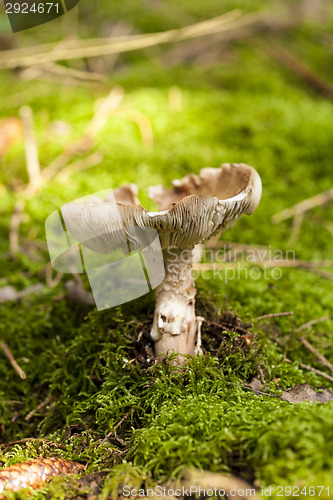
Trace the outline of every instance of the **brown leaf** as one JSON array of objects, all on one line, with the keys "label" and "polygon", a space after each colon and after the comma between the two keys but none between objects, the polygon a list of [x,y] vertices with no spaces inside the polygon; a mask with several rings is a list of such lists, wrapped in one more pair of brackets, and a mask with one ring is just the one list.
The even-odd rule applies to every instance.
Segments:
[{"label": "brown leaf", "polygon": [[312,387],[305,383],[295,385],[292,389],[283,392],[282,399],[294,404],[305,401],[318,402],[326,403],[333,400],[333,392],[332,392],[326,388],[321,392],[316,393]]},{"label": "brown leaf", "polygon": [[256,395],[259,395],[263,386],[263,385],[259,379],[255,377],[254,377],[249,384],[245,384],[246,386],[251,388]]},{"label": "brown leaf", "polygon": [[[324,388],[322,392],[317,392],[309,385],[305,383],[299,383],[291,389],[287,391],[283,391],[282,396],[276,396],[283,400],[288,402],[294,404],[306,401],[315,402],[327,403],[328,402],[333,401],[333,392],[326,388]],[[266,390],[261,391],[264,386],[259,379],[255,377],[247,384],[244,386],[251,388],[253,392],[257,395],[261,394],[265,394]],[[274,396],[274,395],[267,393],[268,396]]]}]

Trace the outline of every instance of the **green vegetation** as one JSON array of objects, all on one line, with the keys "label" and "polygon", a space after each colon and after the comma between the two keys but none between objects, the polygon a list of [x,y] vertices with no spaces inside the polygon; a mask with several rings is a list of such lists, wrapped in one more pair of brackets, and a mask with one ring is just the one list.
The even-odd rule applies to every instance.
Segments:
[{"label": "green vegetation", "polygon": [[[0,466],[6,466],[39,456],[56,456],[88,463],[88,473],[109,470],[100,487],[101,500],[114,493],[121,484],[156,485],[180,477],[187,466],[239,475],[258,487],[284,485],[326,485],[332,489],[333,405],[305,402],[293,405],[276,397],[299,383],[307,383],[316,389],[333,388],[331,381],[301,366],[306,364],[329,375],[329,371],[298,340],[297,328],[307,322],[328,315],[332,317],[333,292],[332,281],[312,270],[283,268],[278,280],[272,270],[250,275],[251,266],[244,264],[239,277],[206,271],[197,277],[197,310],[208,321],[203,326],[204,356],[190,360],[182,370],[163,363],[143,362],[139,355],[147,343],[154,305],[152,293],[121,307],[99,312],[93,307],[70,302],[65,284],[71,277],[65,275],[55,287],[46,286],[47,252],[41,243],[45,242],[44,223],[47,216],[59,206],[78,197],[131,182],[138,184],[143,207],[155,209],[147,194],[147,186],[170,181],[207,166],[215,167],[224,162],[245,162],[256,167],[263,180],[262,202],[252,217],[243,217],[222,239],[248,245],[265,245],[273,250],[294,251],[297,260],[333,260],[332,239],[333,205],[320,206],[305,214],[298,239],[290,245],[291,220],[272,225],[272,215],[332,186],[331,163],[333,138],[332,103],[294,77],[269,57],[259,37],[222,46],[221,55],[211,62],[193,61],[166,64],[166,58],[173,46],[163,46],[123,55],[106,83],[69,86],[58,81],[24,80],[13,72],[1,71],[0,89],[2,117],[17,116],[23,104],[33,109],[41,165],[45,167],[68,145],[79,139],[93,115],[96,101],[104,97],[115,84],[126,90],[122,108],[141,112],[151,123],[154,143],[151,149],[143,143],[138,126],[120,116],[111,117],[98,135],[93,150],[104,155],[101,164],[72,175],[64,182],[60,177],[44,184],[40,192],[28,200],[20,230],[20,251],[13,259],[9,254],[8,232],[20,185],[28,180],[24,160],[24,142],[20,140],[1,157],[0,180],[0,285],[10,285],[20,290],[41,281],[44,286],[38,294],[0,305],[0,340],[6,342],[28,378],[21,380],[0,350],[0,444],[36,437],[31,441],[8,445],[0,449]],[[125,0],[113,3],[99,1],[100,12],[82,6],[81,36],[99,36],[90,20],[101,22],[107,13],[134,26],[136,31],[157,31],[183,26],[243,6],[236,0],[229,0],[220,7],[218,0],[169,2],[169,7]],[[308,21],[281,35],[283,42],[325,78],[332,78],[332,46],[325,42],[333,22],[330,16],[322,27]],[[302,335],[333,364],[332,319],[302,330]],[[35,498],[70,498],[87,493],[87,483],[59,478],[35,494]],[[241,334],[224,331],[222,319],[228,293],[228,307],[245,323],[251,323],[252,343],[246,344]],[[45,27],[17,35],[18,46],[60,38],[56,28],[65,30],[67,25],[55,22],[48,36]],[[243,384],[258,376],[270,393],[257,395]],[[170,108],[170,91],[177,86],[181,101],[180,110]],[[65,135],[57,135],[51,125],[60,120],[72,126]],[[257,321],[258,316],[292,310],[293,315]],[[251,1],[251,10],[261,9],[267,2]],[[220,338],[210,324],[220,324]],[[37,407],[49,397],[49,403],[38,411]]]}]

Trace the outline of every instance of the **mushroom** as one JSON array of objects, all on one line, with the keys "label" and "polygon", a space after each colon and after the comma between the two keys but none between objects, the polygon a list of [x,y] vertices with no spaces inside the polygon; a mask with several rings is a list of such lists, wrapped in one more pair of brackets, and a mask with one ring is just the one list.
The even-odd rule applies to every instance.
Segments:
[{"label": "mushroom", "polygon": [[185,360],[184,355],[193,355],[200,352],[200,325],[201,318],[197,318],[195,312],[195,300],[196,290],[193,278],[192,263],[192,251],[195,245],[231,227],[242,214],[251,214],[258,206],[261,196],[261,180],[255,169],[243,164],[224,164],[219,168],[203,168],[199,175],[190,174],[180,180],[172,181],[173,189],[167,189],[162,186],[151,187],[149,191],[150,196],[157,204],[160,211],[151,213],[138,205],[137,192],[134,185],[116,190],[104,199],[92,198],[82,204],[70,203],[61,209],[68,229],[73,236],[86,247],[98,253],[107,254],[118,247],[125,248],[129,237],[133,249],[143,248],[146,231],[157,232],[163,254],[165,275],[156,278],[155,283],[159,283],[155,291],[156,301],[151,337],[154,342],[156,356],[180,353],[175,362],[180,364]]}]

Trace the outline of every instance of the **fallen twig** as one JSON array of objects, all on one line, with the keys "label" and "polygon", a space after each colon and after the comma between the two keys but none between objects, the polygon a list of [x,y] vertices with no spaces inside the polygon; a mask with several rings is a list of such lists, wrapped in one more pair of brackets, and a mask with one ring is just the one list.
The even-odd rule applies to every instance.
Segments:
[{"label": "fallen twig", "polygon": [[19,242],[19,231],[22,220],[22,215],[25,209],[26,201],[22,199],[17,201],[14,208],[10,223],[9,234],[9,247],[11,255],[15,255],[19,250],[20,245]]},{"label": "fallen twig", "polygon": [[296,213],[294,217],[290,236],[288,241],[288,245],[289,247],[293,247],[296,243],[299,237],[301,229],[301,227],[304,217],[304,213]]},{"label": "fallen twig", "polygon": [[94,72],[90,72],[71,68],[54,63],[46,63],[42,65],[35,65],[26,69],[21,72],[21,77],[25,80],[29,80],[34,79],[39,77],[43,77],[48,80],[60,80],[60,78],[62,82],[70,82],[75,83],[85,81],[100,82],[102,83],[107,81],[107,77],[102,74]]},{"label": "fallen twig", "polygon": [[275,59],[316,91],[331,100],[333,100],[333,86],[322,77],[319,75],[306,64],[293,54],[288,51],[278,44],[275,44],[268,47],[269,52]]},{"label": "fallen twig", "polygon": [[110,438],[111,436],[112,438],[115,434],[114,431],[121,426],[124,421],[128,418],[135,412],[135,408],[131,408],[122,418],[114,427],[105,437],[100,443],[101,445],[108,442]]},{"label": "fallen twig", "polygon": [[26,379],[26,375],[22,368],[19,365],[15,359],[8,346],[4,341],[0,341],[0,346],[8,360],[16,372],[17,372],[21,379]]},{"label": "fallen twig", "polygon": [[288,316],[292,316],[293,314],[293,312],[280,312],[278,313],[272,313],[256,317],[258,318],[252,318],[251,322],[255,320],[261,320],[274,317]]},{"label": "fallen twig", "polygon": [[68,166],[63,168],[54,178],[59,180],[60,182],[64,182],[72,175],[76,173],[81,172],[88,169],[100,164],[103,160],[103,156],[99,153],[95,152],[89,156],[73,162],[68,165]]},{"label": "fallen twig", "polygon": [[38,149],[34,132],[33,116],[32,109],[28,106],[23,106],[20,110],[20,116],[22,121],[25,150],[26,167],[29,179],[29,182],[25,189],[25,193],[28,197],[30,193],[33,194],[40,188],[42,181],[39,160]]},{"label": "fallen twig", "polygon": [[312,269],[312,272],[316,274],[321,277],[325,278],[329,280],[333,280],[333,273],[329,273],[318,269]]},{"label": "fallen twig", "polygon": [[303,330],[318,323],[319,323],[330,320],[330,316],[328,315],[326,315],[320,318],[314,319],[298,327],[296,331],[298,332]]},{"label": "fallen twig", "polygon": [[55,288],[60,282],[64,274],[65,273],[59,272],[58,271],[53,279],[52,272],[52,265],[50,261],[45,268],[46,284],[49,288]]},{"label": "fallen twig", "polygon": [[176,86],[172,86],[169,90],[168,95],[168,101],[169,111],[172,113],[176,113],[181,111],[182,107],[182,92],[180,88]]},{"label": "fallen twig", "polygon": [[286,209],[272,217],[272,222],[275,224],[301,214],[313,208],[318,206],[323,205],[333,200],[333,188],[318,194],[313,197],[304,200],[290,208]]},{"label": "fallen twig", "polygon": [[41,185],[42,181],[39,162],[38,150],[33,128],[33,116],[31,108],[28,106],[24,106],[20,109],[20,113],[23,129],[25,151],[26,167],[28,175],[29,181],[25,187],[23,193],[23,199],[19,199],[16,203],[14,209],[10,224],[9,245],[11,255],[15,255],[19,249],[19,231],[27,198],[37,192]]},{"label": "fallen twig", "polygon": [[123,422],[130,416],[134,413],[135,409],[133,407],[132,409],[128,411],[122,419],[114,426],[113,431],[115,430],[122,425]]},{"label": "fallen twig", "polygon": [[[249,334],[250,333],[247,329],[242,327],[243,326],[237,325],[233,326],[229,328],[229,327],[224,324],[220,324],[211,320],[205,319],[202,320],[208,325],[212,325],[222,330],[222,331],[226,331],[230,333],[239,333],[235,331],[238,330],[245,335]],[[250,328],[252,325],[249,326],[249,327]]]},{"label": "fallen twig", "polygon": [[53,400],[53,396],[52,395],[48,395],[45,400],[41,403],[34,409],[29,412],[25,417],[25,421],[29,421],[37,412],[41,410],[45,407]]},{"label": "fallen twig", "polygon": [[316,356],[319,362],[330,370],[332,377],[333,375],[333,366],[326,357],[322,354],[307,340],[303,337],[299,335],[298,339],[307,350]]},{"label": "fallen twig", "polygon": [[[310,371],[311,371],[316,374],[323,377],[332,382],[333,382],[333,377],[317,369],[305,364],[301,363],[299,363],[299,366],[304,369]],[[293,363],[294,362],[287,358],[284,358],[284,362],[285,361],[289,363]]]},{"label": "fallen twig", "polygon": [[94,57],[111,54],[120,53],[146,48],[175,41],[185,40],[216,33],[224,30],[237,29],[242,26],[250,25],[259,19],[259,15],[248,14],[241,17],[242,13],[240,10],[234,10],[223,15],[182,28],[168,31],[150,34],[115,37],[110,43],[110,39],[84,40],[79,40],[77,44],[71,43],[66,46],[62,46],[57,48],[53,45],[38,46],[30,47],[30,51],[18,49],[3,51],[0,58],[0,68],[13,69],[19,67],[30,67],[36,64],[42,64],[54,62],[62,60],[69,60]]},{"label": "fallen twig", "polygon": [[333,377],[323,372],[308,365],[301,363],[300,366],[304,369],[311,371],[324,378],[325,378],[330,381],[333,382]]}]

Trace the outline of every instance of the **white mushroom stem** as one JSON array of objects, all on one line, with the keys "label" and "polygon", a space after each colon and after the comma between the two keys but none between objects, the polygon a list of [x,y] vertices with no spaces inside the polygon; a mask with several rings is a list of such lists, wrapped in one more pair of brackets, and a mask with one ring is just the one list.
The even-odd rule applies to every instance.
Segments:
[{"label": "white mushroom stem", "polygon": [[[132,185],[114,191],[102,201],[99,197],[93,197],[81,203],[71,203],[62,207],[63,221],[56,220],[56,232],[52,238],[52,242],[61,235],[60,243],[53,252],[53,261],[67,254],[67,239],[63,244],[63,222],[67,227],[67,231],[86,248],[100,254],[107,255],[113,252],[119,257],[119,251],[128,252],[130,243],[131,250],[145,249],[142,245],[143,231],[147,230],[147,242],[151,237],[151,230],[158,234],[160,245],[158,252],[163,249],[166,271],[164,280],[156,290],[156,306],[151,336],[155,343],[157,355],[176,353],[180,354],[176,362],[180,364],[185,360],[184,355],[192,355],[200,352],[200,329],[202,320],[195,315],[195,290],[192,272],[192,247],[232,227],[241,214],[252,214],[259,204],[262,189],[259,174],[251,167],[245,164],[226,164],[217,169],[209,168],[202,169],[199,175],[190,174],[180,180],[173,182],[173,190],[158,186],[151,189],[151,196],[158,206],[159,212],[150,212],[138,205],[137,188]],[[158,261],[146,259],[148,277],[156,273],[150,284],[155,286],[160,282],[161,276],[155,270],[156,263],[161,261],[159,253]],[[75,243],[71,248],[78,252],[73,256],[81,263],[82,255]],[[119,288],[116,275],[114,277],[115,288]],[[108,299],[101,307],[110,307]],[[122,304],[122,292],[118,297]],[[101,277],[103,270],[103,259],[101,265]],[[110,279],[106,272],[105,279]],[[119,304],[117,299],[113,305]],[[104,283],[100,290],[104,290]]]},{"label": "white mushroom stem", "polygon": [[[155,291],[156,297],[156,302],[153,325],[151,332],[151,337],[154,341],[156,355],[169,354],[173,352],[192,355],[200,353],[198,319],[195,314],[195,299],[196,291],[193,278],[192,259],[192,250],[181,250],[177,248],[170,248],[164,251],[165,275],[164,280]],[[186,359],[181,356],[177,358],[177,364],[180,364]]]}]

